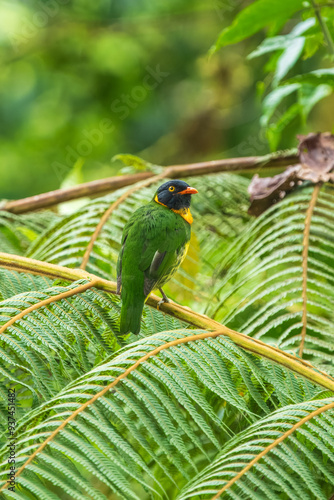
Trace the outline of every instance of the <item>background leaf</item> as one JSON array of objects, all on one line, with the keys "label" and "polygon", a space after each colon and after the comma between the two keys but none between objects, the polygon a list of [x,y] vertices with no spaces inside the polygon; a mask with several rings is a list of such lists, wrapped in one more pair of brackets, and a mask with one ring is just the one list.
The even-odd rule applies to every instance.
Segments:
[{"label": "background leaf", "polygon": [[223,30],[218,39],[216,45],[216,49],[223,47],[230,44],[236,43],[250,36],[263,28],[275,22],[283,22],[287,20],[297,11],[302,8],[302,0],[292,0],[288,2],[282,2],[278,0],[258,0],[252,3],[238,14],[233,23],[228,27]]}]

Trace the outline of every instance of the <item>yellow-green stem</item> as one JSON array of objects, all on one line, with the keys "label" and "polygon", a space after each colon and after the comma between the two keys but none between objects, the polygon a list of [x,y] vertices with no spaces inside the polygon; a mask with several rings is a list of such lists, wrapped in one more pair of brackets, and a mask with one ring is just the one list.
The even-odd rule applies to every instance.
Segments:
[{"label": "yellow-green stem", "polygon": [[[314,368],[311,364],[277,348],[266,344],[260,340],[254,339],[243,334],[232,330],[204,315],[195,312],[188,308],[172,303],[164,303],[160,308],[161,311],[186,322],[198,328],[209,330],[218,331],[220,335],[225,335],[232,339],[236,344],[251,352],[288,368],[294,372],[321,386],[334,392],[334,379],[325,373]],[[75,281],[81,279],[86,279],[94,282],[95,287],[107,292],[115,293],[116,289],[116,283],[98,277],[94,275],[81,270],[68,268],[40,261],[6,253],[0,253],[0,266],[22,272],[32,272],[50,277],[67,279],[71,281]],[[156,308],[161,298],[152,293],[146,303],[150,306]]]}]

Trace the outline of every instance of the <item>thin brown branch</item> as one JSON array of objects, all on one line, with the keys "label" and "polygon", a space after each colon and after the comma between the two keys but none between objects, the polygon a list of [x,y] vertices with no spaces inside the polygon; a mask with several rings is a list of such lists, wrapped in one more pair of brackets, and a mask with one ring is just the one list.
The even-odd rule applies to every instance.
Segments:
[{"label": "thin brown branch", "polygon": [[[121,374],[117,377],[103,389],[94,395],[91,399],[87,401],[78,408],[57,427],[41,444],[18,470],[15,476],[17,478],[24,470],[36,457],[57,435],[62,429],[78,415],[88,407],[94,403],[117,385],[121,380],[125,378],[142,364],[150,358],[157,355],[162,351],[172,347],[191,342],[212,338],[217,338],[218,336],[227,335],[228,328],[221,326],[221,329],[213,332],[207,332],[171,341],[151,350],[135,362]],[[7,487],[8,481],[0,488],[0,492]],[[255,340],[245,336],[249,341],[253,342]],[[264,345],[268,350],[272,349],[271,346]],[[334,387],[334,382],[331,382],[332,391]],[[255,353],[260,354],[258,352],[247,349]],[[295,363],[300,363],[297,359]],[[331,404],[334,408],[334,403]],[[283,355],[287,354],[282,352]],[[230,338],[233,338],[229,335]]]},{"label": "thin brown branch", "polygon": [[153,177],[147,179],[141,183],[136,185],[128,190],[115,201],[104,213],[95,229],[93,234],[86,249],[80,268],[84,270],[87,264],[94,245],[104,225],[114,210],[125,200],[132,194],[141,188],[146,187],[159,180],[166,177],[168,169],[162,173]]},{"label": "thin brown branch", "polygon": [[308,267],[308,256],[309,248],[310,230],[312,217],[322,183],[318,183],[314,188],[308,209],[307,210],[305,220],[305,225],[303,239],[302,264],[302,298],[303,302],[302,317],[302,321],[301,342],[299,352],[299,356],[302,357],[303,353],[304,346],[307,328],[307,289]]},{"label": "thin brown branch", "polygon": [[33,196],[17,200],[8,201],[0,206],[0,210],[4,210],[13,213],[18,214],[41,209],[56,205],[64,202],[86,197],[100,195],[138,182],[154,175],[149,172],[142,172],[137,174],[111,177],[93,181],[62,189],[59,189]]},{"label": "thin brown branch", "polygon": [[[2,210],[17,214],[23,213],[56,205],[63,202],[72,200],[87,196],[94,196],[106,193],[138,182],[154,176],[154,172],[142,172],[137,174],[122,176],[117,176],[89,182],[65,189],[60,189],[26,198],[19,200],[8,201],[0,206],[0,211]],[[290,154],[279,154],[256,157],[250,157],[227,159],[166,167],[165,171],[167,171],[166,177],[172,178],[186,177],[223,172],[245,171],[257,169],[264,165],[267,168],[280,168],[298,162],[298,155]]]},{"label": "thin brown branch", "polygon": [[334,403],[330,403],[312,412],[308,415],[302,419],[269,445],[260,453],[245,467],[232,479],[220,490],[219,490],[217,494],[213,496],[211,500],[218,500],[221,494],[225,492],[228,489],[246,473],[255,464],[268,453],[282,442],[294,432],[304,424],[313,418],[322,413],[330,409],[334,408]]},{"label": "thin brown branch", "polygon": [[14,316],[1,327],[0,328],[0,335],[4,333],[7,328],[28,314],[42,307],[54,302],[82,293],[88,289],[94,287],[96,284],[97,280],[92,279],[90,282],[79,286],[71,290],[49,297],[34,304],[30,306]]}]

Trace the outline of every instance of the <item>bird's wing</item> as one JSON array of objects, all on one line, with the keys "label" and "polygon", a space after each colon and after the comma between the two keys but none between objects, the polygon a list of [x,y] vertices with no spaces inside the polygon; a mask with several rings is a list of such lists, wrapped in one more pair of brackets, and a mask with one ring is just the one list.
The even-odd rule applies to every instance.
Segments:
[{"label": "bird's wing", "polygon": [[168,274],[168,269],[172,268],[176,260],[175,257],[175,251],[161,251],[157,250],[153,255],[153,258],[148,269],[145,270],[144,291],[145,296],[147,296],[165,274]]},{"label": "bird's wing", "polygon": [[144,288],[145,297],[149,294],[151,290],[158,286],[162,286],[162,282],[170,277],[177,269],[183,260],[184,248],[190,237],[190,229],[187,235],[186,226],[182,219],[172,215],[172,217],[161,217],[159,224],[159,229],[153,228],[146,232],[142,253],[140,268],[145,273]]},{"label": "bird's wing", "polygon": [[[121,288],[122,284],[122,267],[123,257],[126,245],[126,242],[130,231],[135,224],[137,219],[136,215],[138,211],[133,214],[133,215],[128,221],[123,230],[121,244],[121,248],[118,256],[117,267],[117,293],[120,293]],[[140,211],[142,209],[145,207],[141,207]]]},{"label": "bird's wing", "polygon": [[169,211],[155,204],[153,205],[149,204],[136,211],[134,215],[130,218],[123,231],[122,246],[119,256],[117,268],[118,280],[119,287],[122,281],[122,275],[123,261],[131,259],[132,263],[138,270],[144,273],[144,295],[147,296],[150,292],[163,277],[169,275],[172,270],[178,267],[178,255],[182,251],[190,236],[190,228],[188,236],[186,226],[182,218],[177,217]]}]

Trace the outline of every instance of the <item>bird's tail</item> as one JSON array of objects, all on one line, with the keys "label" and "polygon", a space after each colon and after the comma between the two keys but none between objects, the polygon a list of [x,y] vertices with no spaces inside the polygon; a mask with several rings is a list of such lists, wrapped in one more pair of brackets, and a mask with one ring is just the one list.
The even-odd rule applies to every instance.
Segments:
[{"label": "bird's tail", "polygon": [[122,303],[120,325],[120,334],[126,334],[130,332],[137,334],[140,332],[141,322],[141,318],[144,305],[145,298],[142,293],[142,297],[138,297],[138,293],[135,293],[134,288],[124,296],[122,291]]}]

